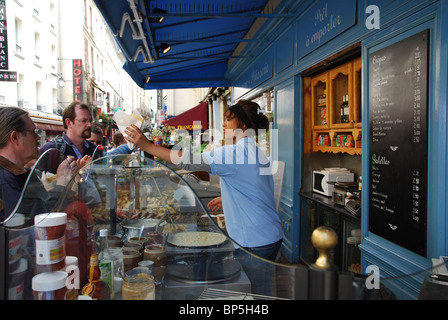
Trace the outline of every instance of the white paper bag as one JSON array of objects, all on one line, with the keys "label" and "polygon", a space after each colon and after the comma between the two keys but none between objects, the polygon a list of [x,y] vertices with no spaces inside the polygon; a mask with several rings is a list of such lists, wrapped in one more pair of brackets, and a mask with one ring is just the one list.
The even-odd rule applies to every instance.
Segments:
[{"label": "white paper bag", "polygon": [[[133,124],[139,128],[140,128],[140,130],[144,120],[143,118],[138,111],[134,110],[132,114],[129,114],[121,110],[118,110],[114,115],[114,120],[118,126],[119,130],[123,135],[127,137],[126,132],[125,134],[125,129]],[[133,144],[128,141],[127,142],[128,146],[132,151],[134,147],[134,144]]]}]

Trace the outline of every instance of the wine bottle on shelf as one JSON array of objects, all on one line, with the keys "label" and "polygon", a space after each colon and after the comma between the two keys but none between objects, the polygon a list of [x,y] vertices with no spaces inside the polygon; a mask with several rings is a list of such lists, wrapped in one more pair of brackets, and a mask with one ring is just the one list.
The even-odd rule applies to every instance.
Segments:
[{"label": "wine bottle on shelf", "polygon": [[350,119],[349,112],[349,95],[346,95],[344,110],[344,115],[345,119],[344,123],[349,123]]},{"label": "wine bottle on shelf", "polygon": [[343,97],[343,102],[342,102],[340,110],[341,114],[341,123],[344,123],[345,121],[345,103],[346,105],[345,94]]}]

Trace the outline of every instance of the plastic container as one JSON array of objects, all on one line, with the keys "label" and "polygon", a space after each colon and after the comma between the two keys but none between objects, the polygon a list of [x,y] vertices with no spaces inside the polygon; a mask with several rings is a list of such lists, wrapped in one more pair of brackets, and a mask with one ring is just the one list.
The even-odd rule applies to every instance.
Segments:
[{"label": "plastic container", "polygon": [[65,271],[56,271],[54,272],[47,272],[41,273],[33,277],[32,281],[32,285],[33,293],[35,300],[67,300],[66,297],[67,290],[66,286],[66,282],[68,275]]},{"label": "plastic container", "polygon": [[[76,266],[77,268],[78,264],[78,258],[73,256],[66,256],[65,260],[66,268],[70,266]],[[66,271],[68,272],[67,269]]]},{"label": "plastic container", "polygon": [[131,276],[126,278],[123,283],[122,290],[122,300],[155,300],[155,289],[154,280],[153,276]]},{"label": "plastic container", "polygon": [[67,272],[68,276],[67,283],[66,282],[67,292],[67,296],[66,300],[76,300],[79,294],[80,284],[78,264],[78,258],[73,256],[66,256],[65,261],[66,266],[64,271]]},{"label": "plastic container", "polygon": [[117,293],[121,292],[122,289],[123,279],[122,277],[116,277],[118,276],[114,277],[114,292]]},{"label": "plastic container", "polygon": [[19,268],[13,272],[9,272],[9,281],[8,296],[8,300],[23,300],[24,287],[24,283],[26,275],[28,268],[28,263],[26,259],[22,258],[20,261]]},{"label": "plastic container", "polygon": [[154,275],[155,283],[158,284],[162,283],[163,278],[166,272],[166,250],[165,246],[159,245],[149,245],[145,247],[143,260],[150,260],[154,262]]},{"label": "plastic container", "polygon": [[126,272],[126,277],[139,276],[153,276],[153,271],[150,269],[146,267],[143,267],[139,266],[137,267],[132,269]]},{"label": "plastic container", "polygon": [[123,248],[123,262],[124,268],[123,272],[124,274],[128,271],[138,266],[138,262],[140,262],[142,258],[142,254],[139,251],[130,249]]},{"label": "plastic container", "polygon": [[[8,246],[9,250],[9,268],[10,272],[14,272],[18,269],[20,265],[20,261],[22,254],[22,244],[24,244],[26,240],[23,236],[22,232],[19,230],[10,230],[9,235],[9,242]],[[17,212],[12,218],[5,223],[5,225],[8,229],[12,229],[20,227],[25,224],[25,216]]]},{"label": "plastic container", "polygon": [[150,260],[142,260],[144,261],[140,261],[138,264],[139,267],[145,267],[149,269],[152,273],[153,275],[154,271],[154,261]]},{"label": "plastic container", "polygon": [[35,224],[36,260],[36,268],[38,273],[43,272],[48,272],[62,270],[65,268],[65,260],[66,256],[65,245],[65,235],[67,219],[66,213],[50,213],[46,214],[42,214],[35,216],[34,220]]}]

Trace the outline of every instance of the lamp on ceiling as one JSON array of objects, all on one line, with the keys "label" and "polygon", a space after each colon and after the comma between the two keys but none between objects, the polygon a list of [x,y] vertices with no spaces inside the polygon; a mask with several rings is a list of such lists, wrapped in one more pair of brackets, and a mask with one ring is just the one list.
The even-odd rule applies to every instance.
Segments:
[{"label": "lamp on ceiling", "polygon": [[[155,22],[159,24],[161,24],[165,19],[165,17],[161,16],[163,17],[157,17],[151,18],[151,22]],[[163,9],[157,8],[156,7],[153,11],[154,14],[166,14],[167,12],[168,11]]]},{"label": "lamp on ceiling", "polygon": [[169,44],[165,43],[161,43],[161,45],[156,47],[156,51],[161,53],[164,54],[165,54],[171,50],[171,46]]},{"label": "lamp on ceiling", "polygon": [[146,74],[146,83],[149,83],[150,79],[149,73],[147,76]]}]

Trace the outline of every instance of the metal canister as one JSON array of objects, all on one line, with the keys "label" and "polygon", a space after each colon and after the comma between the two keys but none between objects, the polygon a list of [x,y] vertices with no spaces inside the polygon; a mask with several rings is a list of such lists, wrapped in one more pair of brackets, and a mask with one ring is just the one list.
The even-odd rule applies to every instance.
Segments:
[{"label": "metal canister", "polygon": [[345,135],[340,135],[340,139],[339,144],[342,148],[343,147],[346,145],[347,136]]},{"label": "metal canister", "polygon": [[323,146],[324,144],[324,137],[323,135],[319,135],[318,140],[318,146]]},{"label": "metal canister", "polygon": [[325,146],[330,146],[331,144],[330,137],[329,135],[325,135],[324,140]]},{"label": "metal canister", "polygon": [[348,135],[347,137],[347,141],[345,146],[348,147],[353,147],[355,146],[354,139],[352,135]]}]

